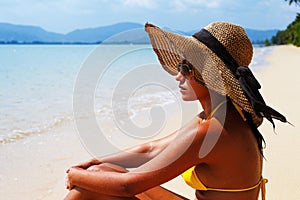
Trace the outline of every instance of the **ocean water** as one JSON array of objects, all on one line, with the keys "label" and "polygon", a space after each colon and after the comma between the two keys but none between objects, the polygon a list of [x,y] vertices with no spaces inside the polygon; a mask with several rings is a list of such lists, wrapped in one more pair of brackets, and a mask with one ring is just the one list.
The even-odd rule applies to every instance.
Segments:
[{"label": "ocean water", "polygon": [[82,62],[89,54],[93,50],[94,46],[64,46],[14,45],[4,45],[0,47],[0,106],[0,142],[4,143],[25,137],[34,134],[40,133],[54,126],[58,125],[61,121],[71,117],[72,104],[68,103],[72,101],[72,91],[77,72]]},{"label": "ocean water", "polygon": [[[156,120],[166,122],[157,118],[168,119],[178,110],[182,111],[185,105],[181,103],[176,81],[161,69],[150,45],[28,45],[0,45],[0,145],[37,134],[41,134],[66,121],[74,121],[80,125],[85,119],[92,116],[105,133],[112,134],[115,130],[135,129],[139,132],[141,127],[157,128],[163,124],[155,124]],[[256,47],[252,67],[255,71],[259,69],[270,49]],[[152,137],[144,133],[138,137]],[[132,121],[131,126],[127,128],[128,120]],[[169,106],[174,112],[165,111]]]}]

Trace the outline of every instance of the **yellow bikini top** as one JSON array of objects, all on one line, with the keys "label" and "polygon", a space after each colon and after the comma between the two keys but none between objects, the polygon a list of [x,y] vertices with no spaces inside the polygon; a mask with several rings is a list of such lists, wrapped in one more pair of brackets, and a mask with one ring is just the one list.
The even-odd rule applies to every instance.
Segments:
[{"label": "yellow bikini top", "polygon": [[[215,107],[213,111],[207,116],[206,120],[208,120],[212,118],[212,117],[220,107],[228,101],[229,100],[225,100],[223,101]],[[246,121],[246,117],[244,115],[242,111],[243,109],[237,104],[232,101],[231,102],[234,106],[238,112],[241,116],[244,121]]]},{"label": "yellow bikini top", "polygon": [[260,186],[262,190],[262,199],[264,200],[265,198],[265,185],[268,181],[268,180],[261,177],[257,184],[248,188],[236,189],[232,189],[214,188],[206,187],[199,179],[196,174],[195,169],[196,166],[194,166],[187,170],[183,173],[181,175],[186,183],[191,187],[197,190],[206,191],[210,191],[229,192],[240,192],[249,191],[254,189]]},{"label": "yellow bikini top", "polygon": [[[196,174],[195,169],[196,166],[194,166],[187,170],[183,173],[181,175],[185,182],[191,187],[197,190],[206,191],[210,191],[229,192],[238,192],[249,191],[254,189],[260,186],[261,188],[262,195],[262,200],[265,200],[265,185],[268,181],[268,180],[261,177],[257,184],[248,188],[238,189],[230,189],[214,188],[210,188],[205,186],[199,179]],[[223,104],[227,102],[227,100],[222,102],[208,115],[207,119],[211,119],[213,115]],[[242,118],[246,121],[246,119],[243,114],[242,111],[242,110],[238,105],[233,102],[232,102],[240,114]]]}]

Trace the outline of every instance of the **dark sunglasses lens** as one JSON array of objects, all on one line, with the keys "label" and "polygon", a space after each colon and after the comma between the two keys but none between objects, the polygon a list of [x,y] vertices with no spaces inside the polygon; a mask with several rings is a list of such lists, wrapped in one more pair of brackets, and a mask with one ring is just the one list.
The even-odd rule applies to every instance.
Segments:
[{"label": "dark sunglasses lens", "polygon": [[179,73],[180,71],[183,76],[187,76],[191,74],[191,67],[187,64],[179,64],[175,67],[177,67],[177,70]]},{"label": "dark sunglasses lens", "polygon": [[180,66],[178,63],[176,66],[178,72],[180,72],[181,71]]}]

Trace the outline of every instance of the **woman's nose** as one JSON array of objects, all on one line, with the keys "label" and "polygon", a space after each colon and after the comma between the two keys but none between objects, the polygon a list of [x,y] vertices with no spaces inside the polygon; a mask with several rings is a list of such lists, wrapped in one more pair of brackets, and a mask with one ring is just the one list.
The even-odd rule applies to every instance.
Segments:
[{"label": "woman's nose", "polygon": [[185,81],[185,77],[183,76],[181,72],[178,72],[178,73],[175,78],[177,80],[175,81],[184,82]]}]

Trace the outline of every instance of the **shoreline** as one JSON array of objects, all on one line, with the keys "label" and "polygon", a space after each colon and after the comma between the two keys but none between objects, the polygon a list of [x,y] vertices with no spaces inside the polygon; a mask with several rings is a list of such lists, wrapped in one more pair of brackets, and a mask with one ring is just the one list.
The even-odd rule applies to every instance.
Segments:
[{"label": "shoreline", "polygon": [[[39,65],[27,60],[22,63],[15,66],[10,62],[7,63],[8,66],[6,70],[10,70],[16,68],[14,72],[5,76],[6,73],[2,76],[5,83],[2,87],[4,89],[2,106],[4,104],[2,113],[8,115],[0,120],[0,144],[13,142],[34,135],[42,134],[48,131],[62,123],[73,119],[72,100],[73,87],[80,68],[80,64],[88,54],[96,50],[92,46],[69,48],[62,50],[61,47],[57,48],[50,48],[44,47],[32,48],[25,47],[15,48],[8,48],[7,51],[12,52],[8,56],[8,60],[21,59],[25,51],[27,52],[26,57],[34,56],[39,57],[39,51],[44,55],[53,55],[49,57],[42,56],[45,59],[50,59],[45,66],[39,67]],[[142,101],[138,98],[138,94],[133,96],[137,99],[130,103],[132,108],[132,113],[143,104],[148,105],[157,100],[157,105],[165,105],[165,101],[172,102],[180,99],[177,89],[174,77],[168,76],[157,63],[162,79],[158,78],[158,83],[168,84],[166,87],[176,91],[171,91],[179,96],[175,99],[163,88],[161,93],[147,94],[147,98]],[[254,58],[250,66],[254,72],[260,70],[260,65],[265,62],[264,59],[268,54],[270,48],[260,47],[254,49]],[[102,106],[102,97],[113,94],[102,91],[96,94],[95,105],[96,116],[100,118],[105,116],[109,109],[109,105]],[[147,60],[141,59],[142,61],[137,63],[141,66],[144,61],[149,63],[156,61],[152,51],[152,46],[144,46],[140,49],[147,49],[146,55]],[[6,78],[10,76],[17,77],[20,75],[18,71],[28,69],[26,78],[12,79]],[[66,57],[55,55],[58,51],[63,51],[62,55],[66,54],[68,60],[70,59],[74,61],[64,61]],[[128,51],[137,48],[126,45],[125,49]],[[122,71],[118,76],[119,80],[123,78],[121,74],[126,74]],[[134,66],[137,62],[134,61],[127,64]],[[12,94],[11,90],[16,90],[17,96]],[[109,80],[109,77],[103,76],[102,80]],[[32,117],[28,118],[26,113],[31,113]],[[157,75],[157,71],[150,72]],[[146,91],[141,87],[141,92]],[[12,55],[16,54],[15,57],[9,57]],[[52,64],[57,68],[53,69]],[[65,52],[74,52],[69,54]],[[104,49],[100,51],[108,51]],[[76,54],[76,58],[72,57]],[[60,71],[62,67],[64,70]],[[121,46],[115,47],[120,48]]]},{"label": "shoreline", "polygon": [[64,183],[65,171],[70,165],[78,163],[80,161],[87,160],[90,156],[81,144],[80,140],[77,134],[73,122],[67,122],[69,123],[64,123],[48,132],[32,136],[10,143],[5,144],[0,146],[1,155],[0,159],[5,165],[0,166],[0,187],[2,191],[2,195],[7,199],[12,200],[23,199],[27,200],[62,199],[67,191],[64,188]]},{"label": "shoreline", "polygon": [[[295,125],[295,127],[275,121],[277,135],[273,131],[272,125],[266,120],[259,129],[265,138],[266,144],[263,176],[270,180],[267,184],[267,199],[284,199],[295,200],[300,199],[300,182],[299,184],[300,174],[296,166],[300,166],[300,147],[297,145],[300,140],[299,131],[299,122],[297,114],[300,110],[298,103],[300,100],[300,95],[297,87],[300,82],[297,76],[300,70],[297,66],[300,53],[300,49],[289,45],[285,46],[266,47],[271,49],[267,56],[266,61],[258,70],[254,72],[262,87],[261,92],[266,101],[266,103],[286,116],[289,121]],[[11,143],[0,145],[0,160],[3,164],[0,167],[0,189],[4,198],[10,200],[21,199],[30,200],[35,199],[52,200],[61,199],[68,193],[64,186],[65,174],[65,170],[70,166],[82,161],[88,160],[91,156],[83,146],[77,133],[74,122],[71,120],[63,123],[45,133],[35,135],[15,141]],[[186,185],[180,178],[177,178],[163,185],[189,198],[192,198],[194,191]],[[172,127],[176,127],[175,122]]]}]

